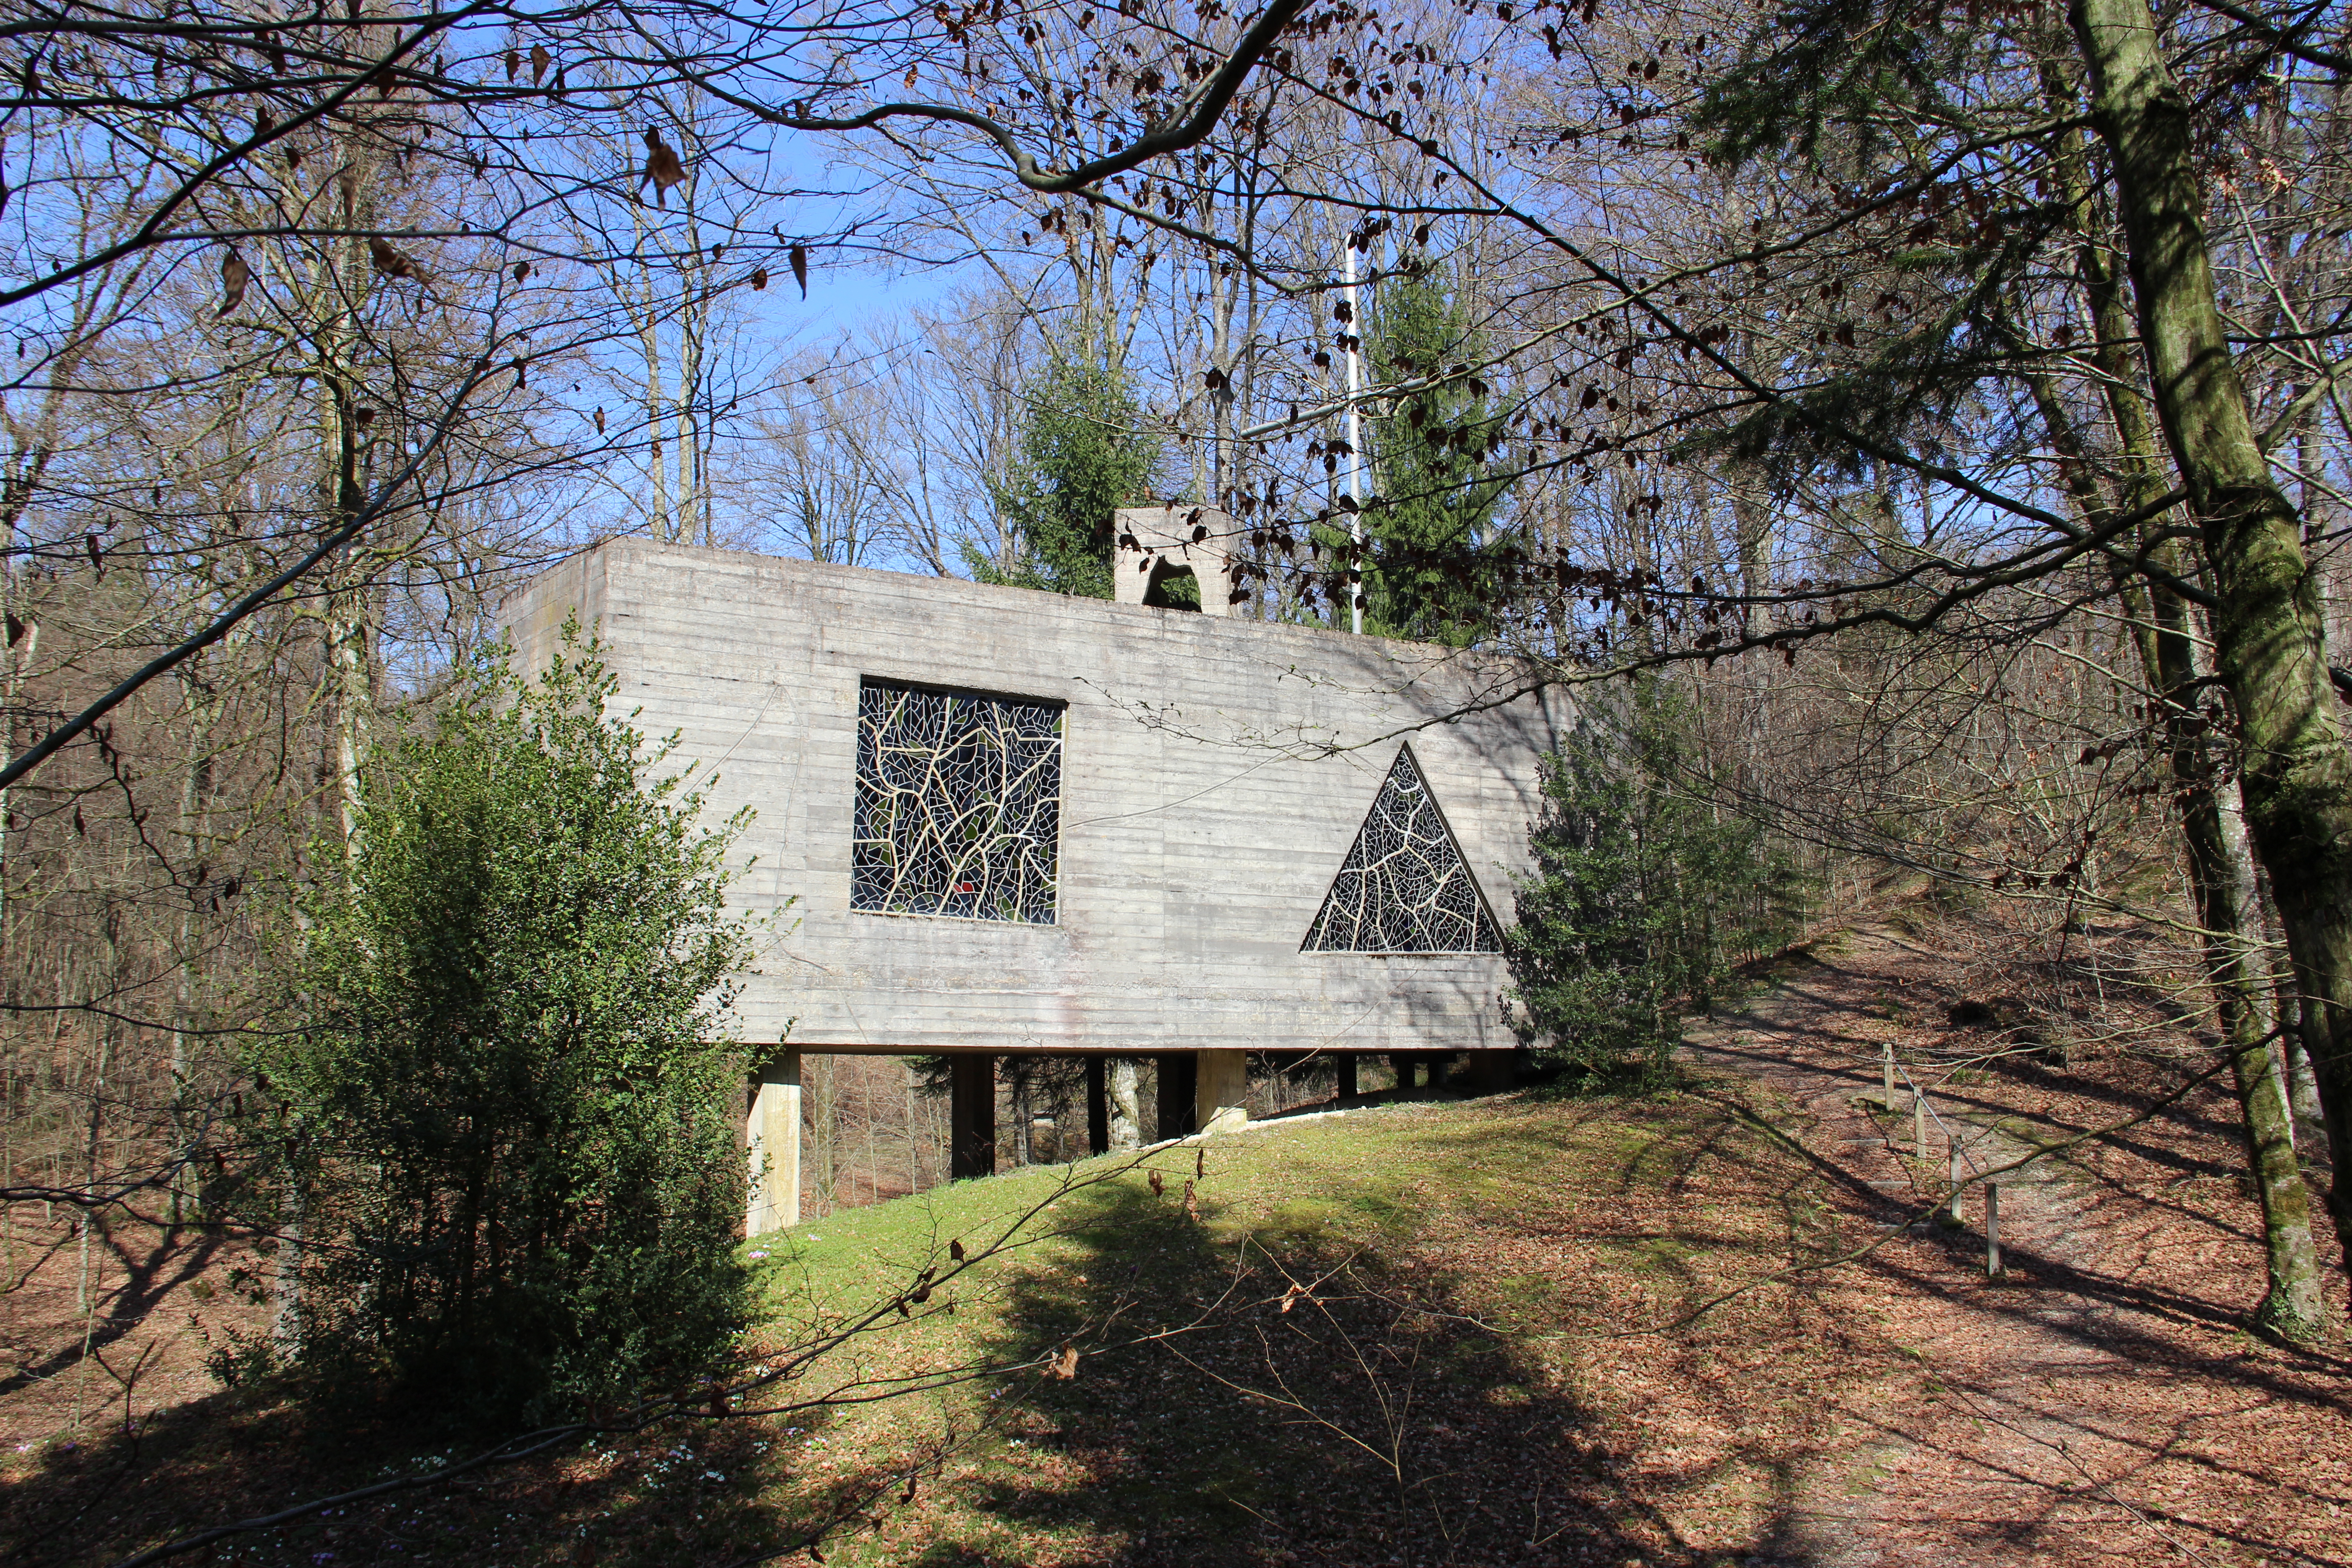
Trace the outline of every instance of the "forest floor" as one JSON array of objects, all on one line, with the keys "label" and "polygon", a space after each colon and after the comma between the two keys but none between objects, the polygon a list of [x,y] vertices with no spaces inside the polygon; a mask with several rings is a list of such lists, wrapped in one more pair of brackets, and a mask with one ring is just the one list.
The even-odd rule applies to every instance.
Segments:
[{"label": "forest floor", "polygon": [[[1948,1024],[1950,1006],[1997,987],[2009,945],[1963,921],[1931,919],[1923,929],[1866,928],[1785,960],[1744,1008],[1693,1032],[1693,1056],[1704,1070],[1734,1071],[1785,1098],[1794,1134],[1849,1195],[1850,1212],[1887,1226],[1944,1186],[1952,1133],[1968,1169],[2007,1165],[2101,1128],[2116,1130],[2000,1176],[2005,1279],[1986,1279],[1981,1189],[1963,1192],[1960,1225],[1914,1222],[1859,1270],[1897,1313],[1899,1341],[1929,1374],[1873,1414],[1877,1431],[1843,1500],[1817,1493],[1807,1530],[1823,1563],[2339,1563],[2352,1559],[2352,1364],[2341,1353],[2284,1351],[2246,1332],[2246,1314],[2263,1289],[2259,1214],[2248,1193],[2236,1107],[2221,1078],[2158,1109],[2210,1052],[2168,1071],[2150,1062],[2168,1044],[2132,995],[2133,953],[2110,950],[2118,992],[2100,1016],[2106,1033],[2135,1035],[2130,1051],[2087,1043],[2042,1048]],[[1914,1081],[1936,1109],[1926,1163],[1912,1160]],[[1906,1068],[1892,1117],[1884,1108],[1882,1047],[1892,1043]],[[2321,1237],[2331,1294],[2343,1298],[2331,1237]]]},{"label": "forest floor", "polygon": [[[769,1368],[947,1258],[1008,1236],[1006,1249],[811,1363],[765,1402],[890,1392],[875,1402],[694,1418],[240,1538],[209,1560],[263,1565],[750,1563],[821,1527],[823,1562],[866,1564],[1634,1564],[1910,1568],[1931,1563],[2352,1564],[2352,1362],[2268,1345],[2245,1331],[2262,1265],[2228,1098],[2210,1081],[2160,1110],[2200,1058],[2166,1059],[2159,1016],[2123,1047],[2080,1038],[2039,1051],[1946,1023],[1954,1001],[2032,986],[1996,960],[2015,945],[1958,917],[1868,928],[1783,957],[1740,1007],[1696,1028],[1685,1084],[1643,1100],[1517,1095],[1275,1121],[1196,1143],[962,1184],[812,1222],[750,1248],[766,1309],[745,1369]],[[113,1363],[166,1368],[63,1433],[60,1378],[22,1378],[1,1400],[0,1564],[104,1563],[185,1530],[431,1465],[461,1447],[394,1410],[307,1411],[278,1387],[204,1390],[200,1335],[237,1321],[226,1254],[163,1256],[105,1297]],[[1995,1162],[2128,1121],[2002,1178],[2008,1278],[1986,1279],[1978,1195],[1955,1226],[1934,1220],[1948,1123],[1971,1158]],[[1907,1158],[1909,1119],[1878,1108],[1880,1044],[1892,1041],[1943,1116],[1925,1163]],[[50,1365],[43,1331],[9,1324],[21,1360]],[[2118,979],[2101,1025],[2148,1007]]]}]

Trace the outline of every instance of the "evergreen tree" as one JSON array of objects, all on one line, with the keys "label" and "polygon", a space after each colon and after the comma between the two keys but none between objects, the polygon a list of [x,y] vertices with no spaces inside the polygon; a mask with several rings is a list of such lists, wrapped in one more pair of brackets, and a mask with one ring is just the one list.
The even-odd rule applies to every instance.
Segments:
[{"label": "evergreen tree", "polygon": [[[1450,379],[1402,399],[1389,416],[1370,423],[1370,454],[1373,489],[1384,500],[1364,521],[1375,560],[1366,575],[1366,629],[1381,635],[1466,647],[1491,626],[1494,584],[1477,560],[1508,480],[1483,477],[1483,454],[1500,436],[1500,419],[1491,412],[1483,386],[1465,377]],[[1375,384],[1417,377],[1475,359],[1480,350],[1465,311],[1436,269],[1424,265],[1403,270],[1379,291],[1366,347]]]},{"label": "evergreen tree", "polygon": [[654,1379],[690,1375],[728,1347],[745,1310],[745,1277],[735,1256],[746,1178],[735,1115],[742,1086],[738,1050],[719,1041],[719,1016],[748,948],[740,923],[723,917],[723,850],[741,823],[711,832],[698,826],[699,803],[631,728],[603,714],[615,681],[568,638],[567,652],[537,683],[514,679],[499,660],[478,661],[429,731],[400,741],[369,768],[346,877],[311,900],[295,973],[296,1026],[255,1053],[280,1183],[291,1184],[304,1224],[300,1319],[289,1349],[335,1382],[381,1380],[488,1420],[541,1416],[635,1394]]},{"label": "evergreen tree", "polygon": [[1113,598],[1114,510],[1148,494],[1159,455],[1157,444],[1136,433],[1140,413],[1125,370],[1108,357],[1082,359],[1055,350],[1024,395],[1026,412],[1012,471],[991,486],[995,506],[1011,525],[1017,552],[1010,564],[992,561],[967,545],[967,562],[976,580],[1089,597]]},{"label": "evergreen tree", "polygon": [[1566,747],[1547,762],[1544,783],[1549,811],[1532,837],[1536,871],[1517,889],[1518,925],[1508,943],[1514,997],[1523,1010],[1521,1032],[1538,1054],[1584,1084],[1646,1086],[1664,1076],[1685,1008],[1706,1008],[1725,991],[1734,963],[1778,946],[1792,931],[1793,873],[1754,823],[1716,810],[1695,774],[1697,755],[1688,700],[1661,678],[1644,676],[1620,710],[1598,703]]}]

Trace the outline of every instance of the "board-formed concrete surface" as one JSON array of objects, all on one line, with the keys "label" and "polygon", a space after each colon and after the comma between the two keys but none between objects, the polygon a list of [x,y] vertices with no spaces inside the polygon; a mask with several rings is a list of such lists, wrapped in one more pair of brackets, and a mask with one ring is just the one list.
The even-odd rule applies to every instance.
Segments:
[{"label": "board-formed concrete surface", "polygon": [[[1518,665],[1422,645],[945,580],[624,539],[548,572],[509,601],[504,618],[525,668],[544,663],[569,613],[595,628],[621,687],[612,707],[653,737],[678,733],[675,761],[705,768],[713,820],[751,806],[732,900],[770,923],[737,1008],[744,1041],[818,1052],[1465,1051],[1513,1046],[1501,1009],[1506,967],[1496,952],[1382,953],[1301,950],[1400,748],[1408,743],[1496,924],[1507,928],[1539,798],[1538,755],[1556,745],[1571,711],[1563,694],[1533,691]],[[1065,704],[1054,923],[863,912],[850,908],[859,692],[866,679]]]}]

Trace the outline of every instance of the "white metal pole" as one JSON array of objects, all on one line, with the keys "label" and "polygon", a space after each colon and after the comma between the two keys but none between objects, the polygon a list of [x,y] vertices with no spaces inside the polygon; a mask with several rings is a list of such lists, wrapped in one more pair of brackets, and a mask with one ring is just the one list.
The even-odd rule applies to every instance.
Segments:
[{"label": "white metal pole", "polygon": [[[1344,246],[1346,298],[1349,310],[1349,346],[1346,352],[1348,399],[1349,492],[1358,510],[1350,513],[1349,528],[1356,568],[1360,577],[1362,536],[1361,510],[1362,498],[1360,421],[1358,409],[1359,374],[1358,354],[1353,345],[1360,340],[1361,323],[1356,283],[1356,252],[1351,236]],[[1361,581],[1350,586],[1351,630],[1360,636],[1362,630]]]}]

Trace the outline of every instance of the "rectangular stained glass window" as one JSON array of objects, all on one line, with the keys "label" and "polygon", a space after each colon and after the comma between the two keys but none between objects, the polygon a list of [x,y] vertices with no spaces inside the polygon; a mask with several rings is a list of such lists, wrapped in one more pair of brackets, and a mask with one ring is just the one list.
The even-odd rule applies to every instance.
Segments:
[{"label": "rectangular stained glass window", "polygon": [[851,908],[869,911],[1045,923],[1055,921],[1058,826],[1064,709],[1051,702],[865,680],[859,700]]}]

